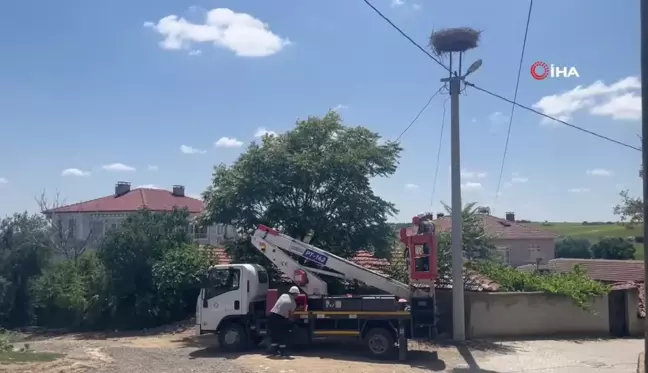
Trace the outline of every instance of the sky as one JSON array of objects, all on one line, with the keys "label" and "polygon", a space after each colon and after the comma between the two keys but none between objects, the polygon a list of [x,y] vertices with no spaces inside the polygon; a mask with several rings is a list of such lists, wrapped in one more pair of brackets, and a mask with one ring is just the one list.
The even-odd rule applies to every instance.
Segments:
[{"label": "sky", "polygon": [[[66,1],[9,0],[0,2],[0,28],[3,56],[0,60],[0,174],[0,217],[19,211],[37,212],[35,197],[45,191],[51,199],[58,192],[64,202],[72,203],[112,194],[116,181],[168,189],[175,184],[185,185],[188,194],[197,196],[210,184],[213,165],[231,162],[263,133],[290,131],[297,119],[337,109],[347,125],[368,127],[388,140],[396,139],[440,85],[447,72],[396,32],[361,0],[297,1],[210,0]],[[460,98],[462,200],[490,207],[495,216],[514,211],[517,219],[560,221],[617,220],[611,211],[622,189],[641,195],[640,152],[588,135],[519,108],[515,110],[499,197],[496,191],[512,105],[469,87]],[[543,0],[534,2],[517,101],[570,123],[638,147],[641,115],[639,1]],[[466,25],[482,31],[480,45],[465,54],[465,65],[482,58],[482,67],[470,76],[470,82],[509,98],[513,98],[529,2],[516,0],[478,1],[372,0],[373,4],[421,45],[426,46],[431,31]],[[445,93],[437,97],[400,141],[404,148],[396,175],[371,182],[376,193],[400,209],[392,221],[405,221],[421,211],[442,211],[441,201],[450,203],[449,100],[435,189],[434,179]],[[533,79],[529,69],[535,61],[576,69],[578,76]]]}]

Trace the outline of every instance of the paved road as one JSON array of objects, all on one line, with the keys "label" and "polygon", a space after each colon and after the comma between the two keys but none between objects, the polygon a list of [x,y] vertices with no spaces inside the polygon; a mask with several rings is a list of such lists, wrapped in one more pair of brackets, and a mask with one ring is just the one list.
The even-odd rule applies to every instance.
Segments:
[{"label": "paved road", "polygon": [[[473,363],[469,360],[447,371],[456,373],[463,372],[522,372],[545,373],[625,373],[636,372],[637,361],[639,353],[643,350],[643,340],[635,339],[627,339],[623,340],[577,341],[539,341],[503,343],[509,351],[502,353],[481,353],[476,356]],[[471,369],[467,363],[471,363]]]}]

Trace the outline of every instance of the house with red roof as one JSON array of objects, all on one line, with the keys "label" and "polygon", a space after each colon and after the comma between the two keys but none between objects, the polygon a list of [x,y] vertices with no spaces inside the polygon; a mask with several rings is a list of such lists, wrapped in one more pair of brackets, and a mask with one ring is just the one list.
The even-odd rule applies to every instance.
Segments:
[{"label": "house with red roof", "polygon": [[[113,194],[91,200],[53,208],[43,212],[59,228],[58,230],[75,239],[88,242],[88,247],[93,247],[109,229],[117,227],[129,214],[133,214],[138,210],[144,208],[157,212],[170,212],[175,208],[186,208],[192,217],[197,217],[202,213],[204,206],[201,200],[186,196],[184,185],[174,185],[171,190],[144,188],[131,189],[131,184],[127,182],[118,182],[115,186]],[[189,229],[197,243],[208,245],[221,245],[226,238],[232,237],[236,234],[235,227],[220,224],[204,227],[192,224]]]},{"label": "house with red roof", "polygon": [[[528,264],[546,264],[551,260],[555,258],[555,242],[558,236],[554,233],[533,228],[516,222],[514,213],[509,211],[504,219],[493,216],[486,209],[486,212],[481,212],[477,214],[481,222],[485,232],[491,239],[496,248],[496,253],[503,263],[516,267]],[[437,218],[434,222],[437,232],[450,231],[452,223],[450,216],[445,216],[442,214],[437,214]]]}]

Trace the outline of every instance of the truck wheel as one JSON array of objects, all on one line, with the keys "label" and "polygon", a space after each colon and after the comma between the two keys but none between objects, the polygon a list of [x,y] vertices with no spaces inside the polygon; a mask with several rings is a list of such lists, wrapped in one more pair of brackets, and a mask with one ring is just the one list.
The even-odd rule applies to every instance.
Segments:
[{"label": "truck wheel", "polygon": [[393,358],[396,352],[395,341],[393,335],[389,330],[382,328],[373,328],[366,333],[365,340],[370,356],[377,359],[386,359]]},{"label": "truck wheel", "polygon": [[247,347],[247,335],[245,330],[239,323],[230,322],[222,327],[219,332],[218,337],[219,347],[224,350],[232,352],[235,351],[240,351]]}]

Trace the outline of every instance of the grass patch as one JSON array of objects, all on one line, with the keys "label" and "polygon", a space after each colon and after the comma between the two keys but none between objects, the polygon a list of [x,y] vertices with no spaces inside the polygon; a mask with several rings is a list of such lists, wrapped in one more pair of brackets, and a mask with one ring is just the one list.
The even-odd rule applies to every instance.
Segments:
[{"label": "grass patch", "polygon": [[34,352],[7,351],[3,352],[0,352],[0,364],[15,364],[35,362],[49,362],[54,361],[64,356],[64,354],[53,353],[39,352]]},{"label": "grass patch", "polygon": [[[618,224],[583,225],[582,223],[554,222],[547,226],[542,223],[526,223],[525,225],[541,230],[549,231],[565,237],[582,238],[588,239],[591,244],[597,243],[602,237],[619,237],[626,238],[630,236],[643,236],[643,225],[639,224],[631,228]],[[640,260],[644,259],[644,247],[642,243],[634,243],[635,249],[635,259]]]}]

